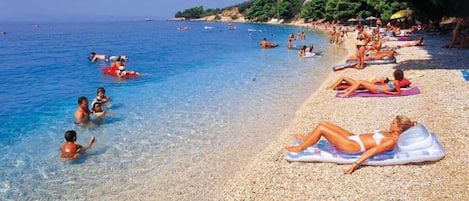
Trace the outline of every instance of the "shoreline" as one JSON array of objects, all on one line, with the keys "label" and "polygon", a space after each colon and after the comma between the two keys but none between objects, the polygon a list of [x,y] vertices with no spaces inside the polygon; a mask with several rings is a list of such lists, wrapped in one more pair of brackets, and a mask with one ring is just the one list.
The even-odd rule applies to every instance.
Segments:
[{"label": "shoreline", "polygon": [[[268,144],[260,145],[265,147],[250,163],[243,167],[229,180],[224,185],[219,200],[359,200],[367,197],[382,200],[424,200],[469,198],[467,187],[469,183],[469,154],[464,143],[469,140],[469,130],[463,122],[468,122],[469,107],[465,104],[469,94],[466,88],[469,84],[461,75],[460,70],[469,67],[469,51],[465,50],[439,48],[447,41],[449,36],[432,35],[424,32],[425,42],[423,47],[409,47],[398,49],[397,64],[371,65],[362,70],[350,69],[330,73],[320,86],[302,105],[289,125]],[[378,129],[386,129],[391,119],[400,114],[408,116],[415,121],[422,123],[432,132],[436,134],[446,151],[446,157],[439,161],[415,164],[371,167],[365,166],[357,170],[351,175],[344,175],[341,171],[348,166],[331,163],[310,163],[286,162],[283,147],[294,143],[293,134],[298,133],[307,134],[321,120],[331,121],[355,133],[363,133]],[[357,79],[368,79],[373,77],[390,76],[395,68],[403,69],[405,75],[424,75],[411,78],[412,86],[419,86],[422,92],[416,96],[383,98],[351,98],[347,99],[335,98],[335,91],[325,89],[342,75]],[[344,44],[350,52],[354,49],[350,35]]]}]

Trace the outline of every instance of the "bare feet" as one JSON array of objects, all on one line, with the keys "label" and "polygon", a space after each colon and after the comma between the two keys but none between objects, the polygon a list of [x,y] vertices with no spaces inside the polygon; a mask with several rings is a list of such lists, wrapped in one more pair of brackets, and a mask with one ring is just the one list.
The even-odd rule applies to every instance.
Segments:
[{"label": "bare feet", "polygon": [[302,151],[305,149],[303,149],[299,146],[289,146],[285,147],[286,150],[290,152],[294,152],[297,153]]}]

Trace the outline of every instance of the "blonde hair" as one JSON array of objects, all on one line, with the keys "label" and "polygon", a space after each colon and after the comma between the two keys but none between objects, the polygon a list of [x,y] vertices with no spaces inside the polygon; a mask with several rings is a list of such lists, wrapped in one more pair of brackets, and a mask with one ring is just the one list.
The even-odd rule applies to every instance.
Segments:
[{"label": "blonde hair", "polygon": [[399,115],[397,116],[396,117],[397,122],[398,126],[403,130],[400,132],[403,132],[416,124],[416,122],[412,121],[407,116],[401,115]]}]

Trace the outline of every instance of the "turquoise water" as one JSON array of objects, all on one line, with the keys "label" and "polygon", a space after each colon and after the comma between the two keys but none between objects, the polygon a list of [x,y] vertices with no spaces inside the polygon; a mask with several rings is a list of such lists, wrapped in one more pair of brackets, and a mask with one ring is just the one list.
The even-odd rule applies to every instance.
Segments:
[{"label": "turquoise water", "polygon": [[[333,55],[328,52],[339,50],[328,47],[326,35],[296,27],[249,24],[236,24],[237,30],[228,30],[224,23],[151,21],[145,22],[42,23],[38,28],[28,23],[1,23],[0,28],[8,33],[0,36],[0,69],[3,77],[0,88],[0,200],[57,199],[67,199],[80,200],[117,194],[128,189],[129,182],[137,186],[148,182],[149,175],[154,178],[183,177],[190,173],[204,175],[210,171],[215,172],[215,181],[233,172],[217,172],[214,167],[226,165],[228,161],[241,161],[254,156],[262,147],[254,145],[269,142],[287,124],[303,101],[312,93],[333,64],[343,58],[343,53]],[[73,116],[79,95],[94,99],[97,87],[106,87],[106,94],[113,99],[113,107],[109,109],[104,125],[92,129],[83,129],[73,124]],[[91,63],[86,59],[91,51],[119,55],[129,55],[127,69],[139,71],[143,76],[134,79],[121,80],[101,74],[99,69],[110,64],[103,62]],[[63,133],[71,128],[77,131],[79,144],[86,145],[90,136],[96,136],[97,141],[94,147],[78,160],[73,162],[64,162],[58,159],[59,148],[63,141]],[[314,43],[316,48],[323,51],[322,56],[304,59],[298,57],[296,51],[286,49],[289,34],[304,30],[307,34],[307,43]],[[259,49],[259,42],[263,37],[280,44],[278,48],[263,50]],[[180,171],[176,171],[183,164],[192,166]],[[189,26],[187,31],[177,31],[180,26]],[[211,25],[214,29],[203,29]]]}]

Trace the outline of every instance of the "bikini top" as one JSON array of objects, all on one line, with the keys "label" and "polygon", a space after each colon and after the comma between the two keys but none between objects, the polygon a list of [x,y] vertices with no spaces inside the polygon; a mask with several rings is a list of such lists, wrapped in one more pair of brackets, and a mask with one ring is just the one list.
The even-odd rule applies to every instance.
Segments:
[{"label": "bikini top", "polygon": [[381,35],[380,34],[376,34],[374,35],[373,36],[373,40],[380,40],[381,39]]},{"label": "bikini top", "polygon": [[391,90],[395,90],[395,86],[393,82],[391,81],[387,83],[388,88]]},{"label": "bikini top", "polygon": [[360,35],[357,37],[358,38],[356,39],[361,41],[365,39],[363,36],[364,35]]}]

